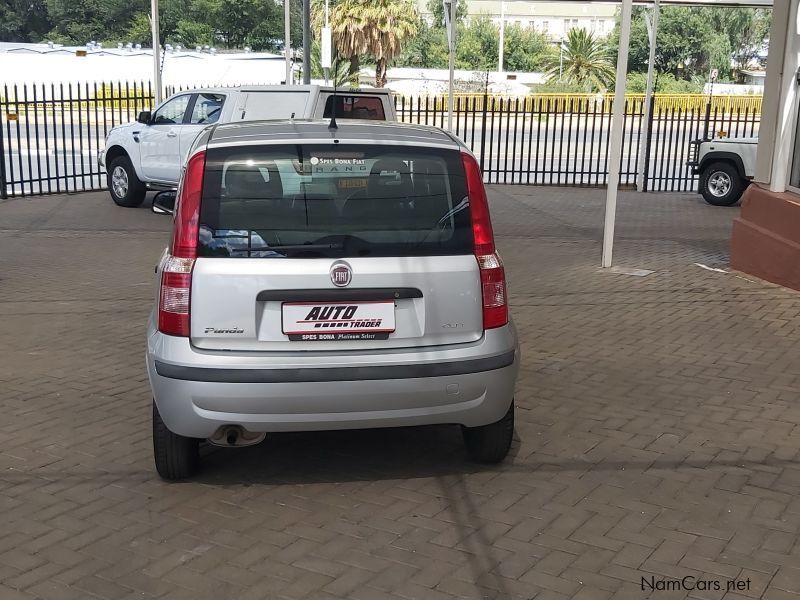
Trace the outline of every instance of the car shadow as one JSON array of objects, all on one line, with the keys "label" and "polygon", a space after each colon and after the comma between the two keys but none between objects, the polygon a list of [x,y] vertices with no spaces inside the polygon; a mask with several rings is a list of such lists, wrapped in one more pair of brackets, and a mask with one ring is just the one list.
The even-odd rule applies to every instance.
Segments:
[{"label": "car shadow", "polygon": [[[222,448],[204,444],[201,450],[202,469],[191,481],[212,485],[227,485],[336,483],[343,482],[444,476],[502,469],[502,465],[485,465],[470,461],[465,452],[459,427],[437,425],[399,428],[268,434],[264,442],[255,446],[240,448]],[[507,460],[512,460],[519,446],[516,435]]]}]

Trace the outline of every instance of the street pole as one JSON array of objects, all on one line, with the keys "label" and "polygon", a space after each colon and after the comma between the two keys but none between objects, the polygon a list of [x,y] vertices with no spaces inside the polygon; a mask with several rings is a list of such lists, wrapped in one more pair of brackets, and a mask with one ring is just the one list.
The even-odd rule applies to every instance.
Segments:
[{"label": "street pole", "polygon": [[162,83],[161,78],[160,47],[159,16],[158,0],[151,0],[151,25],[153,56],[153,61],[154,75],[153,73],[154,100],[155,106],[159,105],[162,100]]},{"label": "street pole", "polygon": [[454,102],[454,78],[456,27],[457,4],[458,0],[445,0],[445,9],[450,11],[445,14],[449,14],[448,31],[449,65],[449,83],[448,106],[448,131],[453,132],[453,126],[452,122],[453,118]]},{"label": "street pole", "polygon": [[[330,36],[329,23],[329,0],[325,0],[325,30],[322,36],[323,38],[327,35]],[[326,87],[329,83],[329,67],[323,64],[324,68],[324,78]],[[324,39],[320,41],[322,46],[327,42]]]},{"label": "street pole", "polygon": [[500,24],[499,45],[499,59],[498,72],[501,73],[503,72],[504,60],[504,41],[505,19],[505,2],[501,0],[501,20]]},{"label": "street pole", "polygon": [[657,47],[657,32],[660,9],[660,0],[654,0],[654,4],[652,12],[652,19],[647,18],[647,24],[650,44],[645,96],[643,111],[642,139],[645,143],[640,144],[639,165],[639,170],[637,184],[637,190],[641,192],[645,191],[646,183],[647,170],[645,162],[648,158],[648,142],[650,134],[650,122],[649,118],[653,102],[654,84],[654,71],[655,55]]},{"label": "street pole", "polygon": [[622,6],[620,34],[617,58],[615,92],[612,121],[609,158],[610,162],[609,167],[605,213],[602,258],[602,268],[611,267],[612,263],[617,197],[620,176],[620,163],[623,137],[625,89],[627,74],[628,51],[630,41],[632,0],[622,0]]},{"label": "street pole", "polygon": [[292,65],[291,61],[290,18],[291,9],[290,0],[283,0],[284,4],[284,34],[285,44],[284,48],[285,58],[285,67],[286,71],[285,78],[285,85],[292,85]]},{"label": "street pole", "polygon": [[310,84],[311,80],[311,42],[310,19],[310,4],[311,0],[302,0],[303,8],[303,15],[302,19],[303,29],[303,84]]},{"label": "street pole", "polygon": [[559,75],[559,83],[562,82],[563,66],[563,58],[564,44],[562,39],[560,42],[560,54]]}]

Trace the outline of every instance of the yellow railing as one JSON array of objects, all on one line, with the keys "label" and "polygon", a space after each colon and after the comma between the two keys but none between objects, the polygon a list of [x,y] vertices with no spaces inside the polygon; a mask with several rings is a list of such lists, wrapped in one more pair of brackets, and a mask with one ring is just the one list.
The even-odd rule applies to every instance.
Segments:
[{"label": "yellow railing", "polygon": [[[592,112],[611,113],[614,94],[568,94],[540,93],[523,96],[510,96],[499,94],[463,93],[454,95],[456,111],[484,111],[484,102],[488,111],[553,112]],[[655,113],[704,113],[709,96],[700,94],[656,94],[654,102]],[[746,96],[713,96],[711,104],[712,114],[761,114],[762,96],[748,95]],[[401,96],[398,100],[398,108],[415,111],[422,110],[447,111],[447,95],[436,96]],[[626,94],[627,113],[643,112],[644,94]]]}]

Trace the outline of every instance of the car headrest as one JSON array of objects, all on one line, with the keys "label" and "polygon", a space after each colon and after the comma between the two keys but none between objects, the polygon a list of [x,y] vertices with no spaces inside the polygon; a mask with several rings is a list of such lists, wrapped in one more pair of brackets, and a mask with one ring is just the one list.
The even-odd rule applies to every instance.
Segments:
[{"label": "car headrest", "polygon": [[377,198],[410,198],[414,196],[414,189],[409,167],[402,161],[398,159],[383,159],[377,161],[371,168],[368,184],[368,195]]},{"label": "car headrest", "polygon": [[227,198],[238,199],[278,198],[283,196],[283,191],[279,172],[273,163],[269,165],[259,165],[233,164],[228,167],[225,173],[225,190]]}]

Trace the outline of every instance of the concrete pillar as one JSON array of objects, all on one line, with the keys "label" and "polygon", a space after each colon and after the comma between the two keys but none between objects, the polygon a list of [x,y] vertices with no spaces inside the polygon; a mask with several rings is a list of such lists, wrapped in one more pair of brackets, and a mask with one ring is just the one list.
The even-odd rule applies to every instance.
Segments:
[{"label": "concrete pillar", "polygon": [[768,187],[770,191],[779,192],[785,191],[788,182],[792,158],[798,108],[798,98],[796,76],[800,63],[800,32],[798,28],[798,2],[776,2],[774,6],[764,94],[762,105],[762,118],[760,126],[755,181]]}]

